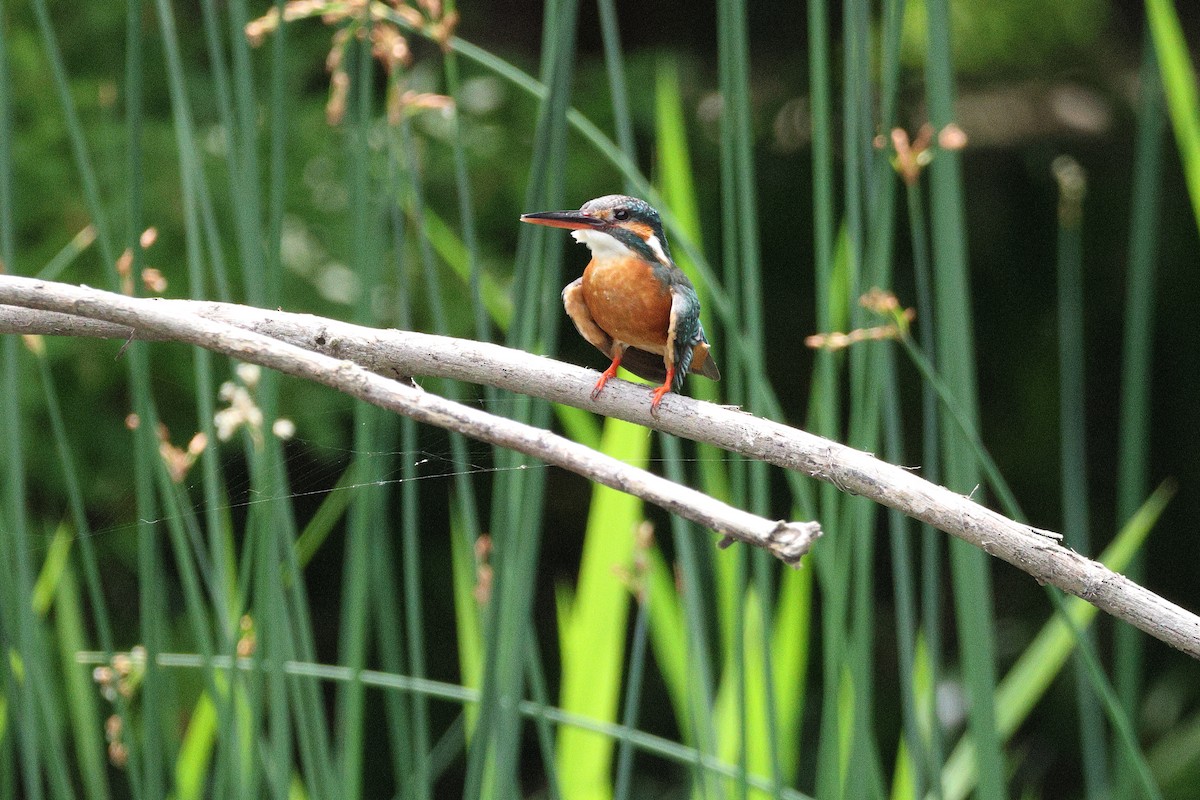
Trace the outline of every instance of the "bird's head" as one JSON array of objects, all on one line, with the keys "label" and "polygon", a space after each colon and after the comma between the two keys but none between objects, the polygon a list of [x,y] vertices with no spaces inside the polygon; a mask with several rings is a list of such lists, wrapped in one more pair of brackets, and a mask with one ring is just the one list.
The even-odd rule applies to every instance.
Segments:
[{"label": "bird's head", "polygon": [[589,247],[596,258],[625,257],[635,255],[646,260],[668,266],[672,263],[658,211],[642,200],[624,195],[609,195],[586,202],[578,211],[556,211],[525,214],[520,218],[523,222],[570,229],[574,238]]}]

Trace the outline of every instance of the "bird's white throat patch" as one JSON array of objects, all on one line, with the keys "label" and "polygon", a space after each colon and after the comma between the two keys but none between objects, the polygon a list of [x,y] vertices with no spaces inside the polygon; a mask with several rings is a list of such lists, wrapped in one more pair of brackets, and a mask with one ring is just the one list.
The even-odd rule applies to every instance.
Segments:
[{"label": "bird's white throat patch", "polygon": [[[610,234],[601,231],[585,230],[574,230],[571,234],[575,240],[586,245],[596,258],[604,258],[627,257],[635,254],[627,246]],[[657,236],[651,235],[645,242],[661,263],[667,264],[669,261]]]},{"label": "bird's white throat patch", "polygon": [[579,242],[585,244],[591,251],[595,257],[602,258],[624,257],[630,255],[629,249],[617,239],[608,233],[592,230],[574,230],[571,235]]}]

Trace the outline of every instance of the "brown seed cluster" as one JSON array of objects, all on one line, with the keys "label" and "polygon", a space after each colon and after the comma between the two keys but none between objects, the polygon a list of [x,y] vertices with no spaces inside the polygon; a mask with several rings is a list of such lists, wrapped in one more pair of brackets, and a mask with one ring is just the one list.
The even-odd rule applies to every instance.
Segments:
[{"label": "brown seed cluster", "polygon": [[811,349],[840,350],[860,342],[897,339],[907,335],[909,326],[916,316],[915,309],[902,307],[893,292],[877,288],[873,288],[859,299],[860,305],[873,313],[892,318],[892,323],[884,325],[857,329],[847,332],[835,332],[815,334],[806,337],[805,344]]},{"label": "brown seed cluster", "polygon": [[[330,93],[325,116],[331,126],[340,123],[345,115],[351,82],[346,66],[347,49],[351,42],[369,40],[372,55],[383,67],[388,77],[387,116],[390,124],[398,124],[406,114],[429,109],[448,110],[453,108],[453,100],[447,96],[413,91],[407,86],[406,79],[414,58],[405,31],[431,39],[444,51],[449,50],[458,21],[458,13],[446,10],[440,0],[344,0],[337,2],[322,0],[291,0],[283,6],[282,21],[288,22],[317,17],[327,26],[335,28],[325,66],[330,75]],[[251,44],[258,47],[280,24],[280,12],[272,7],[267,13],[246,25],[245,33]]]},{"label": "brown seed cluster", "polygon": [[[133,274],[134,253],[132,248],[127,248],[116,261],[115,268],[120,279],[122,292],[132,297],[134,289]],[[141,270],[140,276],[145,289],[154,294],[163,294],[167,288],[167,280],[159,268],[147,267]],[[157,228],[151,227],[144,230],[140,236],[138,247],[143,251],[147,250],[156,242],[158,234]],[[85,240],[88,245],[94,238],[94,232]]]},{"label": "brown seed cluster", "polygon": [[[909,186],[915,185],[922,171],[932,160],[936,151],[934,145],[934,128],[926,122],[918,131],[916,137],[912,140],[903,128],[895,128],[891,131],[890,138],[894,153],[892,161],[894,169]],[[937,149],[946,150],[961,150],[967,145],[967,136],[961,127],[954,123],[950,123],[937,133],[936,140]],[[886,148],[888,139],[881,133],[873,139],[875,147],[882,150]]]},{"label": "brown seed cluster", "polygon": [[[93,671],[93,679],[105,699],[114,704],[119,700],[132,701],[135,697],[145,674],[146,652],[144,647],[136,646],[127,653],[114,653],[110,664],[96,667]],[[116,767],[123,768],[128,761],[128,748],[123,739],[123,721],[121,716],[113,713],[105,721],[105,733],[109,761]]]}]

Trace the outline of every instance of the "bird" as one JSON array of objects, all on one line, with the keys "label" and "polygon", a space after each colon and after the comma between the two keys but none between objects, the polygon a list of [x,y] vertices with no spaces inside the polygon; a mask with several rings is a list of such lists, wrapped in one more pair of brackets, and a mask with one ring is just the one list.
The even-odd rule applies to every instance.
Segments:
[{"label": "bird", "polygon": [[523,222],[572,230],[572,238],[588,247],[592,256],[581,277],[567,285],[561,293],[565,310],[582,337],[611,359],[611,365],[602,374],[590,395],[595,399],[621,366],[642,378],[661,383],[652,393],[651,414],[656,415],[665,393],[682,390],[685,376],[693,372],[718,381],[720,376],[700,319],[700,303],[694,286],[672,259],[658,212],[644,200],[624,195],[608,195],[588,201],[578,210],[527,213],[520,217]]}]

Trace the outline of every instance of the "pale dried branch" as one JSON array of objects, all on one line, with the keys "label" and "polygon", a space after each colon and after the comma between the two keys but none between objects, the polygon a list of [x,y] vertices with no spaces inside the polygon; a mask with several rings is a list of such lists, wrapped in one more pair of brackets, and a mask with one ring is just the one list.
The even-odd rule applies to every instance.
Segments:
[{"label": "pale dried branch", "polygon": [[[98,307],[93,298],[107,294],[42,282],[0,276],[0,304],[21,305],[138,325],[137,307],[165,308],[167,316],[190,312],[356,363],[375,372],[392,377],[426,375],[485,384],[617,417],[798,471],[894,509],[966,541],[1030,574],[1038,581],[1077,596],[1195,658],[1200,658],[1200,618],[1098,563],[1060,545],[1035,528],[1013,521],[947,488],[930,483],[905,468],[883,462],[870,455],[795,428],[685,396],[668,393],[656,418],[650,415],[647,387],[613,380],[594,402],[590,397],[595,371],[491,344],[404,331],[371,329],[318,317],[200,301],[162,300],[129,300],[131,313],[120,318]],[[0,307],[0,333],[38,333],[129,338],[131,329],[67,317]],[[138,326],[138,338],[171,338],[164,329]]]},{"label": "pale dried branch", "polygon": [[129,338],[129,327],[138,330],[138,334],[185,342],[326,385],[367,402],[426,423],[533,456],[541,461],[568,469],[594,481],[638,497],[723,535],[722,541],[735,540],[762,547],[790,565],[797,566],[821,532],[818,523],[768,520],[545,430],[487,413],[434,395],[408,383],[387,378],[352,361],[314,351],[195,312],[199,306],[137,298],[86,288],[0,275],[0,294],[5,302],[125,325],[122,338]]}]

